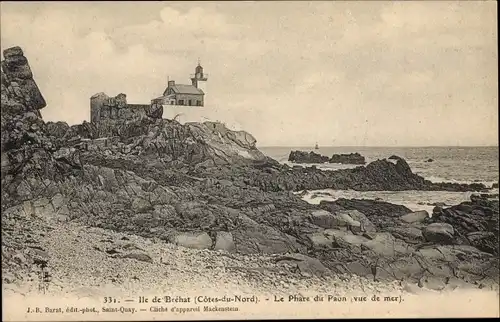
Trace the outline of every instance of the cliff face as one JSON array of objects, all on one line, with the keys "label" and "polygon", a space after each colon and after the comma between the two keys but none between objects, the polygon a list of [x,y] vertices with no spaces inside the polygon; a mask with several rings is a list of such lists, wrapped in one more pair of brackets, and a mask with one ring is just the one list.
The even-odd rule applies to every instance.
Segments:
[{"label": "cliff face", "polygon": [[[27,60],[20,47],[14,47],[3,51],[4,59],[1,63],[2,76],[2,103],[5,107],[2,111],[6,112],[17,113],[21,110],[25,112],[32,111],[36,112],[47,105],[35,82]],[[1,119],[5,120],[9,117],[6,116]],[[38,117],[41,114],[37,113]]]},{"label": "cliff face", "polygon": [[1,61],[1,129],[2,179],[1,183],[2,191],[2,208],[8,204],[26,200],[44,190],[43,179],[58,181],[62,180],[71,173],[80,168],[77,151],[62,150],[47,136],[46,125],[43,121],[39,110],[45,107],[46,103],[35,82],[27,60],[19,46],[4,51],[5,60]]},{"label": "cliff face", "polygon": [[42,122],[39,110],[46,106],[45,101],[33,79],[32,72],[22,51],[19,47],[16,47],[5,50],[4,55],[5,59],[1,63],[1,98],[2,110],[1,117],[2,139],[2,152],[12,149],[22,147],[29,136],[36,143],[41,144],[40,138],[36,137],[38,127]]}]

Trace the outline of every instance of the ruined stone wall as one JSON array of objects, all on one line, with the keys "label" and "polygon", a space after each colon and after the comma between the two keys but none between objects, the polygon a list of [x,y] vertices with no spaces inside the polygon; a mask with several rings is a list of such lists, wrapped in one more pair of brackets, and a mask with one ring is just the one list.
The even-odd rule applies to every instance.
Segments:
[{"label": "ruined stone wall", "polygon": [[125,94],[120,94],[115,97],[110,97],[103,93],[99,93],[91,97],[90,101],[91,111],[91,122],[95,123],[111,121],[128,121],[137,120],[148,117],[153,118],[161,118],[163,109],[161,105],[160,106],[143,104],[129,104],[127,103]]}]

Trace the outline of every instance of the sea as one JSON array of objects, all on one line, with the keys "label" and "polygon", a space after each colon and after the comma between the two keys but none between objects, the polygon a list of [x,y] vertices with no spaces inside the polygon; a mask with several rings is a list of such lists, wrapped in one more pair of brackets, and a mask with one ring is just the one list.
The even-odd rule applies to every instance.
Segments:
[{"label": "sea", "polygon": [[[413,172],[432,182],[482,183],[489,187],[499,182],[499,146],[492,147],[321,147],[317,150],[311,147],[258,147],[264,154],[282,163],[290,165],[311,166],[311,164],[295,164],[288,161],[288,156],[292,150],[311,151],[330,157],[334,154],[359,153],[366,158],[367,164],[378,159],[384,159],[394,155],[404,158],[411,168]],[[432,210],[437,203],[449,206],[470,200],[471,192],[402,191],[372,191],[362,192],[351,190],[343,190],[323,189],[321,190],[309,191],[302,197],[306,201],[313,204],[318,204],[322,200],[335,200],[339,198],[358,199],[375,199],[405,206],[414,211],[425,210],[432,214]],[[353,168],[360,165],[326,164],[315,164],[317,168],[326,171],[332,171],[340,169]],[[489,194],[498,194],[498,188],[490,190]],[[428,162],[430,158],[433,162]]]}]

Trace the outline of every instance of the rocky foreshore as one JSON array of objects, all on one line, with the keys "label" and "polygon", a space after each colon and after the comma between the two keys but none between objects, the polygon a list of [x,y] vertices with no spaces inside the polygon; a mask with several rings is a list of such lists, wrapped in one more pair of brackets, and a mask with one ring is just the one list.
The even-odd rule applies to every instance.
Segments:
[{"label": "rocky foreshore", "polygon": [[[162,119],[158,110],[141,119],[70,126],[62,122],[44,123],[39,110],[46,106],[26,60],[19,46],[5,50],[1,77],[2,173],[2,268],[6,284],[27,278],[34,272],[67,270],[70,263],[57,262],[61,257],[50,252],[63,251],[46,245],[57,242],[57,231],[79,227],[90,227],[122,234],[125,241],[132,236],[161,241],[172,246],[249,256],[275,255],[288,264],[281,269],[282,273],[320,276],[357,275],[376,281],[405,281],[436,289],[468,283],[482,288],[498,284],[498,226],[498,201],[474,197],[470,202],[448,208],[438,208],[431,219],[423,212],[416,213],[404,207],[370,200],[341,200],[310,205],[291,192],[308,189],[411,190],[487,191],[483,184],[432,183],[413,173],[404,159],[394,156],[352,169],[333,171],[322,171],[314,167],[289,167],[265,156],[255,146],[256,141],[249,133],[232,131],[215,122],[180,124],[174,120]],[[146,264],[160,260],[139,245],[117,245],[104,243],[93,248],[97,257],[113,256],[113,260],[133,260]],[[111,283],[124,283],[117,276]],[[57,247],[68,247],[61,239]],[[77,233],[73,242],[78,243]]]}]

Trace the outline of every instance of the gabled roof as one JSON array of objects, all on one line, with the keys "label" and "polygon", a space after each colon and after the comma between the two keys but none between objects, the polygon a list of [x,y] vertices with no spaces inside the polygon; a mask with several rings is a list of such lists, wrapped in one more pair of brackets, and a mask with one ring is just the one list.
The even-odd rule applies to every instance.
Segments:
[{"label": "gabled roof", "polygon": [[172,86],[171,87],[175,94],[193,94],[204,95],[204,92],[200,89],[192,85],[176,84]]}]

